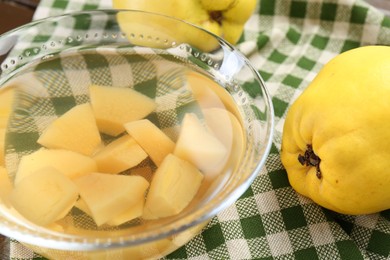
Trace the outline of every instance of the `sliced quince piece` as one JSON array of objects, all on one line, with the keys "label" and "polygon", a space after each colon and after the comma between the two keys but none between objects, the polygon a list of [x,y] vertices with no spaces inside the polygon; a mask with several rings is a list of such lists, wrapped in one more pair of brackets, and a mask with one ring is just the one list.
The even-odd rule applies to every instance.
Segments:
[{"label": "sliced quince piece", "polygon": [[150,121],[146,119],[142,119],[140,120],[134,121],[124,124],[125,128],[128,134],[134,138],[137,142],[146,152],[157,166],[160,166],[162,162],[166,155],[173,152],[175,144],[166,134]]},{"label": "sliced quince piece", "polygon": [[189,71],[186,75],[187,80],[189,88],[192,90],[194,97],[197,101],[202,109],[215,107],[220,108],[225,108],[231,112],[240,120],[240,113],[234,100],[231,94],[224,88],[211,79],[197,72]]},{"label": "sliced quince piece", "polygon": [[28,155],[23,156],[20,161],[16,174],[14,182],[18,183],[24,178],[32,174],[38,170],[43,168],[50,167],[54,168],[68,177],[68,178],[73,179],[89,173],[97,171],[97,166],[95,161],[91,158],[82,154],[67,150],[61,149],[50,149],[42,148]]},{"label": "sliced quince piece", "polygon": [[219,108],[209,108],[207,109],[203,109],[202,111],[205,122],[209,130],[211,130],[213,133],[221,142],[226,147],[229,152],[232,146],[234,136],[233,134],[232,121],[227,110]]},{"label": "sliced quince piece", "polygon": [[94,157],[98,167],[99,172],[116,174],[128,169],[137,165],[142,161],[148,156],[146,152],[142,148],[132,137],[126,134],[110,143],[104,148],[97,153]]},{"label": "sliced quince piece", "polygon": [[125,131],[123,124],[132,121],[142,119],[153,111],[154,111],[157,105],[152,99],[130,88],[120,87],[113,87],[94,85],[90,85],[90,97],[92,106],[98,127],[101,132],[112,136],[116,136]]},{"label": "sliced quince piece", "polygon": [[203,175],[195,166],[188,162],[179,158],[172,154],[168,154],[165,158],[161,165],[154,174],[146,200],[143,216],[144,219],[154,219],[171,216],[180,213],[192,200],[200,187],[203,179]]},{"label": "sliced quince piece", "polygon": [[116,175],[100,173],[92,173],[73,180],[79,189],[81,198],[84,200],[87,205],[96,224],[99,226],[116,217],[123,213],[128,209],[136,205],[140,200],[144,200],[146,190],[149,186],[149,184],[143,177],[137,176]]},{"label": "sliced quince piece", "polygon": [[84,104],[78,105],[72,108],[64,114],[59,117],[51,123],[39,138],[37,142],[47,148],[52,148],[65,149],[81,153],[88,156],[94,153],[101,144],[101,139],[99,131],[97,127],[93,112],[90,103],[86,103]]},{"label": "sliced quince piece", "polygon": [[215,82],[203,75],[195,72],[190,71],[186,73],[186,78],[188,85],[192,92],[194,97],[197,101],[199,105],[203,109],[210,108],[212,107],[225,108],[224,103],[211,86],[215,85],[215,88],[220,88],[222,87]]},{"label": "sliced quince piece", "polygon": [[209,128],[222,143],[223,143],[230,155],[229,157],[228,164],[233,167],[237,166],[240,159],[244,151],[245,138],[242,126],[237,118],[230,112],[224,109],[218,108],[210,108],[202,110],[206,123]]},{"label": "sliced quince piece", "polygon": [[221,168],[221,164],[225,162],[228,151],[218,138],[202,124],[198,117],[193,113],[188,113],[184,115],[178,139],[174,151],[175,155],[191,163],[203,172],[207,178],[212,177],[206,175],[212,173]]},{"label": "sliced quince piece", "polygon": [[15,209],[27,219],[39,225],[47,225],[52,223],[64,215],[64,211],[69,210],[75,203],[78,197],[78,190],[72,181],[63,174],[55,169],[49,167],[40,170],[31,175],[28,176],[17,184],[10,194],[10,201]]}]

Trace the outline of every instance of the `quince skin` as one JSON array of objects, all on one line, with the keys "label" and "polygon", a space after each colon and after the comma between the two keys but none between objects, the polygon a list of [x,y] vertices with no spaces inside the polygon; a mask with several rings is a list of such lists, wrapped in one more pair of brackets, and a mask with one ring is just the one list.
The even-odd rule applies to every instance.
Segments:
[{"label": "quince skin", "polygon": [[289,180],[293,188],[299,193],[310,198],[321,206],[340,213],[357,215],[379,212],[390,208],[390,119],[390,85],[390,47],[382,46],[368,46],[357,48],[343,53],[337,56],[325,65],[309,86],[294,103],[288,111],[284,126],[282,141],[281,160],[287,171]]},{"label": "quince skin", "polygon": [[[250,18],[256,6],[257,0],[168,0],[164,1],[158,0],[113,0],[113,7],[117,9],[131,9],[157,13],[177,18],[199,26],[211,32],[220,37],[222,37],[231,44],[235,44],[239,39],[243,31],[246,21]],[[179,28],[174,23],[162,24],[158,22],[154,23],[153,27],[159,26],[162,28],[152,28],[148,25],[148,21],[140,16],[136,18],[139,19],[138,28],[140,26],[144,29],[143,33],[152,33],[161,36],[162,33],[167,39],[175,38],[177,42],[187,42],[199,48],[204,51],[210,51],[217,46],[217,41],[206,35],[195,31],[188,31],[189,27],[186,26]],[[126,23],[131,22],[133,25],[135,21],[129,16],[119,13],[118,16],[119,23],[124,31],[126,31]]]}]

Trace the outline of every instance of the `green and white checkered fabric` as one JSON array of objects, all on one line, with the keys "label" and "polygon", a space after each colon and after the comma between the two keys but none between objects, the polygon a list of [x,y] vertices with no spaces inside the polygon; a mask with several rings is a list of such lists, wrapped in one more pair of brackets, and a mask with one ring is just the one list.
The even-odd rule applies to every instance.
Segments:
[{"label": "green and white checkered fabric", "polygon": [[112,8],[112,1],[108,0],[49,0],[41,0],[38,7],[35,12],[33,18],[35,20],[51,16],[62,15],[62,14],[77,11],[89,10],[102,9],[108,9]]},{"label": "green and white checkered fabric", "polygon": [[[341,52],[363,45],[390,45],[390,19],[371,6],[360,0],[261,0],[255,13],[247,23],[245,33],[238,46],[261,74],[270,92],[275,109],[276,123],[275,135],[272,149],[264,169],[245,193],[235,204],[218,214],[199,235],[165,259],[390,259],[390,210],[371,215],[353,216],[341,215],[322,208],[296,193],[289,184],[286,173],[280,161],[279,155],[284,118],[289,106],[308,85],[325,63]],[[71,11],[111,7],[111,1],[53,0],[42,0],[35,15],[35,19]],[[11,259],[43,259],[15,241],[11,241]],[[250,84],[245,84],[245,88],[249,93],[251,89]]]}]

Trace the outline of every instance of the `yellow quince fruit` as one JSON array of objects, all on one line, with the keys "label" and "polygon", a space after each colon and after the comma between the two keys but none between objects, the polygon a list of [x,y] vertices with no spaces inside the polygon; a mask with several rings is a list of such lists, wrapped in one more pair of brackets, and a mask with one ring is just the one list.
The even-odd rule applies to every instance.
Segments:
[{"label": "yellow quince fruit", "polygon": [[[253,13],[256,6],[257,0],[167,0],[163,1],[159,0],[113,0],[113,7],[116,9],[127,9],[138,10],[162,14],[180,19],[196,25],[218,36],[223,38],[232,44],[237,43],[243,31],[245,24]],[[164,21],[160,18],[156,17],[157,21],[151,21],[151,18],[141,14],[135,16],[124,12],[118,14],[118,21],[123,31],[135,35],[139,34],[150,35],[154,38],[171,40],[177,43],[187,42],[204,51],[210,51],[214,49],[218,46],[218,41],[201,31],[192,30],[187,24],[181,26],[174,22]],[[141,29],[143,30],[137,30],[137,27]]]},{"label": "yellow quince fruit", "polygon": [[368,214],[390,209],[390,64],[390,47],[384,46],[367,46],[357,48],[338,55],[325,65],[308,87],[298,98],[289,109],[284,124],[281,153],[281,160],[286,170],[292,187],[299,193],[310,198],[315,202],[324,207],[343,214]]}]

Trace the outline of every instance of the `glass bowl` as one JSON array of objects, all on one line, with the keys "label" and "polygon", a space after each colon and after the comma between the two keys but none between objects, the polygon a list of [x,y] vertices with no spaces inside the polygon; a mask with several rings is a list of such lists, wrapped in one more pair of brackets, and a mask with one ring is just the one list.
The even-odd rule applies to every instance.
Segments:
[{"label": "glass bowl", "polygon": [[[211,110],[216,107],[228,112],[238,121],[239,130],[231,127],[229,157],[219,172],[202,185],[190,204],[178,214],[153,220],[136,219],[117,226],[96,226],[84,212],[73,208],[65,217],[48,226],[35,225],[12,207],[7,193],[3,191],[0,212],[0,233],[17,240],[44,256],[55,259],[83,259],[96,258],[119,259],[156,258],[169,254],[186,243],[201,231],[208,221],[237,200],[251,184],[264,165],[271,147],[274,115],[271,100],[264,83],[259,74],[238,50],[220,38],[194,25],[169,17],[146,12],[126,10],[98,10],[68,14],[36,21],[11,31],[0,36],[0,100],[10,88],[15,92],[9,114],[2,114],[1,126],[5,134],[4,163],[9,180],[13,183],[21,158],[41,148],[37,141],[40,135],[51,122],[76,105],[89,102],[88,86],[92,84],[122,87],[129,87],[155,100],[158,109],[147,117],[176,143],[184,114],[188,112]],[[211,130],[226,129],[215,113],[211,121],[215,123]],[[199,86],[194,88],[188,85],[188,74],[196,77]],[[112,137],[102,134],[102,139],[108,144]]]}]

